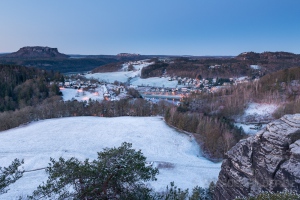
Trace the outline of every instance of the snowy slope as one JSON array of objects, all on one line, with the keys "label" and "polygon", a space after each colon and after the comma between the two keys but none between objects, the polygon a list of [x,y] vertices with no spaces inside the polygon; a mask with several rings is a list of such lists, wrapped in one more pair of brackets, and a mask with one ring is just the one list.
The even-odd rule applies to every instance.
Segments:
[{"label": "snowy slope", "polygon": [[[163,190],[167,184],[174,180],[179,187],[186,188],[192,188],[196,185],[203,186],[207,186],[211,180],[216,180],[220,169],[221,163],[216,164],[209,161],[200,155],[200,149],[196,142],[186,135],[178,132],[167,126],[161,118],[157,117],[128,117],[110,118],[88,117],[75,117],[69,118],[51,119],[37,122],[21,127],[6,131],[0,132],[0,162],[2,166],[6,166],[15,158],[25,159],[24,167],[25,171],[46,167],[50,157],[57,158],[61,156],[66,158],[75,157],[82,159],[88,158],[95,159],[96,153],[106,147],[120,146],[123,141],[133,143],[133,148],[142,150],[148,161],[154,161],[154,165],[160,167],[160,173],[156,182],[152,182],[149,184],[157,190]],[[46,180],[46,175],[43,169],[39,171],[29,172],[25,173],[23,177],[10,187],[10,191],[6,194],[0,196],[0,199],[14,199],[15,196],[30,194],[41,182]]]},{"label": "snowy slope", "polygon": [[143,61],[145,62],[139,61],[138,64],[133,64],[135,71],[127,71],[127,69],[129,65],[129,63],[127,63],[123,64],[122,71],[112,72],[101,73],[87,74],[84,76],[87,78],[92,78],[96,79],[100,81],[105,81],[109,83],[113,83],[114,81],[125,82],[129,79],[128,78],[138,77],[142,74],[141,73],[142,68],[146,67],[154,63],[150,62]]},{"label": "snowy slope", "polygon": [[143,79],[139,77],[138,77],[131,80],[130,83],[135,86],[146,86],[161,87],[176,88],[178,84],[178,82],[177,80],[173,81],[169,81],[168,78],[164,77],[154,77]]},{"label": "snowy slope", "polygon": [[130,77],[134,77],[138,75],[138,73],[137,72],[129,71],[120,71],[116,72],[112,72],[102,73],[86,74],[85,77],[87,78],[91,78],[96,79],[100,81],[104,81],[109,83],[113,83],[115,81],[123,82],[127,82],[128,78]]},{"label": "snowy slope", "polygon": [[171,81],[167,80],[170,78],[163,77],[161,78],[157,77],[153,77],[144,79],[140,78],[142,68],[150,65],[154,63],[143,62],[140,64],[133,64],[135,71],[127,71],[127,69],[129,65],[128,63],[123,64],[123,68],[121,69],[124,71],[112,72],[102,73],[86,74],[85,77],[88,78],[92,78],[96,79],[100,81],[105,81],[109,83],[113,83],[115,81],[123,82],[127,82],[129,77],[130,79],[131,77],[130,84],[131,84],[135,86],[146,86],[163,87],[176,88],[178,84],[178,81]]},{"label": "snowy slope", "polygon": [[[236,117],[236,121],[235,125],[238,127],[242,127],[244,130],[246,134],[253,134],[257,133],[258,130],[254,129],[253,130],[254,126],[253,124],[247,124],[250,122],[261,122],[270,121],[273,119],[272,115],[274,112],[278,107],[279,106],[275,104],[259,103],[249,103],[246,109],[245,110],[243,115],[239,116]],[[261,129],[265,127],[265,125],[264,124],[261,128]]]}]

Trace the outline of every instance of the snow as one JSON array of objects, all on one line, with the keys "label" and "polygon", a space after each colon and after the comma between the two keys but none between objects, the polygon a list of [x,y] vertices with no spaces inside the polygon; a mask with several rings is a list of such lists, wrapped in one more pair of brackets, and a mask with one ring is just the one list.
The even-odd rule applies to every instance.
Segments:
[{"label": "snow", "polygon": [[272,115],[277,108],[279,108],[277,104],[257,103],[249,103],[246,109],[245,110],[243,115],[239,116],[236,117],[236,121],[235,125],[238,127],[242,127],[244,130],[246,134],[254,134],[265,127],[265,125],[263,125],[260,129],[256,130],[250,128],[254,128],[256,126],[253,124],[247,124],[247,122],[265,122],[270,121],[273,119]]},{"label": "snow", "polygon": [[250,65],[250,68],[253,69],[258,70],[262,68],[258,65]]},{"label": "snow", "polygon": [[134,71],[127,71],[127,69],[130,64],[131,63],[127,63],[123,64],[122,71],[114,72],[101,73],[87,74],[84,76],[87,78],[92,78],[96,79],[100,81],[105,81],[109,83],[113,83],[115,81],[123,82],[127,82],[129,77],[130,78],[139,77],[141,74],[142,67],[143,68],[152,64],[154,64],[152,62],[142,61],[136,61],[138,62],[133,62]]},{"label": "snow", "polygon": [[254,129],[255,127],[255,125],[251,124],[235,123],[235,126],[240,127],[242,127],[244,131],[246,134],[251,134],[249,135],[254,134],[255,134],[260,130],[266,127],[266,125],[261,125],[263,126],[259,129]]},{"label": "snow", "polygon": [[242,76],[244,77],[240,77],[235,80],[239,81],[242,81],[248,79],[248,76]]},{"label": "snow", "polygon": [[108,83],[112,83],[115,81],[123,82],[127,82],[129,77],[132,78],[129,83],[134,86],[146,86],[163,87],[176,88],[178,84],[178,80],[173,81],[169,81],[169,78],[165,77],[154,77],[143,79],[138,76],[136,72],[129,71],[125,71],[123,72],[118,72],[100,73],[88,74],[84,76],[87,78],[92,78],[96,79],[100,81],[102,80],[108,82]]},{"label": "snow", "polygon": [[85,77],[90,79],[91,78],[96,79],[100,81],[104,81],[109,83],[113,83],[115,81],[123,82],[127,82],[128,78],[130,77],[134,77],[138,74],[132,71],[121,71],[119,72],[112,72],[102,73],[86,74]]},{"label": "snow", "polygon": [[169,78],[165,77],[160,77],[162,78],[157,77],[153,77],[145,79],[142,79],[138,77],[133,79],[132,79],[130,83],[135,86],[146,86],[161,87],[176,88],[178,84],[178,82],[177,80],[173,81],[169,81]]},{"label": "snow", "polygon": [[252,115],[267,116],[271,116],[274,111],[278,108],[278,105],[274,104],[260,103],[250,103],[245,111],[244,115]]},{"label": "snow", "polygon": [[109,83],[113,83],[115,81],[123,82],[127,82],[130,77],[130,84],[134,86],[146,86],[163,87],[176,88],[178,84],[177,80],[173,81],[169,81],[169,77],[163,77],[161,78],[157,77],[153,77],[144,79],[140,78],[142,68],[150,65],[153,64],[145,61],[136,61],[138,62],[133,62],[133,66],[135,70],[136,71],[127,71],[127,69],[130,64],[131,63],[127,63],[123,64],[122,71],[115,72],[99,73],[90,74],[86,74],[85,77],[90,79],[91,78],[96,79],[100,81],[105,81]]},{"label": "snow", "polygon": [[[7,166],[15,158],[24,159],[25,163],[23,168],[27,171],[47,167],[50,157],[58,159],[61,156],[65,158],[77,157],[82,160],[86,158],[95,159],[97,156],[96,152],[102,151],[106,147],[119,147],[123,141],[133,143],[133,148],[142,150],[148,161],[152,161],[155,166],[172,166],[160,168],[160,173],[157,177],[158,181],[149,183],[155,190],[162,191],[173,180],[178,187],[191,189],[197,185],[205,187],[212,181],[216,181],[221,167],[221,163],[214,163],[201,156],[201,152],[197,143],[192,138],[169,127],[164,122],[161,117],[122,117],[114,118],[92,117],[72,117],[70,118],[51,119],[32,123],[28,125],[1,132],[0,133],[0,162],[2,166]],[[40,184],[47,179],[44,170],[24,173],[23,177],[15,183],[10,186],[9,192],[0,196],[0,199],[13,199],[20,195],[24,196],[31,193]]]},{"label": "snow", "polygon": [[105,93],[105,89],[107,88],[100,87],[98,88],[96,88],[95,91],[91,92],[92,91],[83,91],[83,89],[62,88],[60,88],[61,93],[62,91],[63,96],[62,96],[64,101],[67,101],[75,99],[78,101],[88,101],[89,99],[99,101],[103,100],[103,94]]}]

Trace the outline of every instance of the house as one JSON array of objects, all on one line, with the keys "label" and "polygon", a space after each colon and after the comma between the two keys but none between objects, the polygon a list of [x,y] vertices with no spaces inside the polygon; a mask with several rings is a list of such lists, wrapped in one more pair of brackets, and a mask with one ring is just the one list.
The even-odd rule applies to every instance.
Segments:
[{"label": "house", "polygon": [[122,93],[126,93],[125,87],[123,86],[119,86],[118,89],[119,92]]},{"label": "house", "polygon": [[188,89],[184,87],[182,88],[181,89],[182,92],[187,92],[188,90]]},{"label": "house", "polygon": [[71,83],[68,81],[66,81],[64,85],[66,86],[64,87],[70,87]]},{"label": "house", "polygon": [[103,96],[105,97],[109,97],[112,96],[108,93],[104,93]]}]

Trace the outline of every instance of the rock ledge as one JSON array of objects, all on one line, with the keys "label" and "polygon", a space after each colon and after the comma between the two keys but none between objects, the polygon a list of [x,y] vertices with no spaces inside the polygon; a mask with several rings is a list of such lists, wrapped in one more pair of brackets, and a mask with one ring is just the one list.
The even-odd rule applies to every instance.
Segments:
[{"label": "rock ledge", "polygon": [[228,151],[227,155],[223,162],[216,187],[214,199],[233,199],[237,197],[245,197],[251,195],[256,195],[264,191],[268,191],[277,192],[286,189],[300,192],[300,114],[293,115],[285,115],[280,119],[273,122],[269,123],[265,129],[260,131],[255,135],[239,142],[232,149]]}]

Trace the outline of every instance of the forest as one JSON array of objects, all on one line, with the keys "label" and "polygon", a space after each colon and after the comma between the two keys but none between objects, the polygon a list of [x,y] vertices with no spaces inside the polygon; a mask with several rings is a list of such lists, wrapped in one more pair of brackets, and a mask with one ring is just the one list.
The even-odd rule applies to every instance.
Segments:
[{"label": "forest", "polygon": [[260,80],[231,86],[222,87],[217,91],[213,93],[193,93],[182,101],[179,107],[169,103],[162,101],[156,104],[142,99],[135,89],[129,89],[130,98],[117,101],[86,101],[84,102],[72,101],[63,102],[56,84],[50,85],[50,82],[60,81],[64,81],[64,76],[56,72],[49,72],[33,68],[5,65],[1,65],[0,86],[1,87],[0,106],[1,110],[0,115],[0,131],[5,130],[34,121],[52,118],[79,116],[115,117],[122,116],[154,116],[159,115],[165,117],[165,121],[171,126],[190,133],[194,135],[201,147],[207,158],[218,161],[224,157],[225,153],[241,139],[246,137],[242,129],[233,125],[234,117],[243,113],[248,103],[252,102],[263,103],[277,103],[279,107],[274,114],[273,118],[279,118],[285,114],[291,114],[300,112],[300,67],[290,68],[265,75]]},{"label": "forest", "polygon": [[[211,78],[215,77],[222,78],[227,78],[244,76],[255,77],[259,77],[276,71],[293,67],[300,65],[300,55],[284,52],[267,52],[261,53],[247,52],[239,55],[235,57],[220,57],[222,58],[214,57],[206,57],[202,58],[194,57],[181,57],[173,58],[165,62],[158,59],[154,59],[155,63],[147,67],[142,69],[142,77],[145,78],[157,76],[161,76],[165,72],[171,76],[176,76],[194,78]],[[256,65],[260,66],[260,69],[254,69],[249,66]]]},{"label": "forest", "polygon": [[180,129],[186,131],[193,133],[195,137],[201,145],[203,151],[207,154],[209,158],[217,160],[222,159],[227,151],[241,139],[247,137],[241,129],[233,125],[235,116],[242,115],[248,103],[254,102],[259,103],[268,103],[277,104],[278,108],[273,115],[276,120],[286,114],[300,113],[300,67],[295,67],[278,71],[267,75],[263,77],[258,81],[231,86],[223,87],[218,91],[213,93],[195,93],[184,99],[180,106],[176,108],[169,108],[165,114],[165,119],[167,123]]},{"label": "forest", "polygon": [[19,66],[11,65],[0,65],[0,111],[4,111],[13,110],[35,105],[49,97],[54,96],[59,94],[59,87],[55,84],[50,85],[50,82],[55,82],[64,81],[64,77],[60,73],[56,72],[49,72],[44,70],[40,70],[35,68],[28,68]]}]

